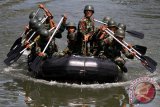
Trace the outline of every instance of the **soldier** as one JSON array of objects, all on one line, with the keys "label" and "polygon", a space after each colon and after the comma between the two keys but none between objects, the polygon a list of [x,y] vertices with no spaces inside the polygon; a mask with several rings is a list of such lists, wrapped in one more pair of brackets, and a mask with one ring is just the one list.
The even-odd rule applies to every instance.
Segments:
[{"label": "soldier", "polygon": [[110,20],[109,22],[108,20],[108,28],[115,33],[117,30],[118,29],[117,24],[114,20]]},{"label": "soldier", "polygon": [[[81,53],[87,54],[89,50],[86,46],[89,41],[93,35],[94,31],[94,21],[92,17],[92,16],[94,13],[94,7],[91,5],[86,5],[84,9],[84,17],[79,21],[78,28],[78,38],[80,46],[81,46],[83,42],[82,50],[83,52]],[[92,46],[92,43],[90,43],[90,46]]]},{"label": "soldier", "polygon": [[32,11],[29,15],[29,19],[33,19],[36,15],[36,12]]},{"label": "soldier", "polygon": [[94,44],[93,47],[94,45],[93,51],[93,55],[96,56],[97,56],[101,53],[102,54],[104,50],[104,39],[108,38],[110,36],[103,30],[106,30],[108,27],[108,22],[113,19],[109,18],[111,17],[104,17],[102,21],[106,24],[104,24],[102,25],[97,28],[92,38],[93,42],[94,40]]},{"label": "soldier", "polygon": [[77,41],[77,37],[76,26],[74,22],[69,22],[66,26],[67,33],[67,37],[68,41],[67,40],[68,44],[64,51],[65,54],[76,54],[80,53],[79,48]]},{"label": "soldier", "polygon": [[45,29],[41,29],[39,32],[40,38],[36,43],[36,53],[38,56],[42,56],[46,58],[48,58],[52,57],[53,53],[58,51],[57,47],[54,41],[52,40],[47,48],[47,49],[45,53],[42,53],[42,52],[49,40],[50,36],[50,35],[49,31]]},{"label": "soldier", "polygon": [[[33,41],[38,35],[38,33],[37,33],[40,29],[44,28],[44,26],[41,22],[37,22],[36,19],[31,19],[29,23],[29,25],[31,29],[26,35],[24,45],[26,45],[32,42],[33,42]],[[33,37],[28,41],[28,40],[31,36]],[[32,36],[32,35],[33,33],[34,35]],[[35,34],[34,33],[35,31]]]},{"label": "soldier", "polygon": [[118,29],[124,29],[122,30],[126,31],[126,25],[121,23],[120,23],[117,25]]},{"label": "soldier", "polygon": [[[134,58],[135,53],[131,53],[127,51],[129,50],[126,49],[114,39],[110,44],[108,44],[106,43],[105,47],[105,51],[104,53],[106,57],[111,59],[113,61],[120,67],[123,72],[127,72],[127,68],[125,66],[125,61],[121,55],[122,52],[127,58],[132,59]],[[124,30],[120,29],[118,29],[115,33],[114,35],[117,39],[123,43],[123,39],[125,38],[125,34]]]}]

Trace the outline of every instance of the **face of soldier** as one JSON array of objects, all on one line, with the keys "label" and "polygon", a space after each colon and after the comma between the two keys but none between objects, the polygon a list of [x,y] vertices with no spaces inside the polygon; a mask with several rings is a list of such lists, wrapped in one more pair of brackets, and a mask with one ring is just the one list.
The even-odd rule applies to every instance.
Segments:
[{"label": "face of soldier", "polygon": [[74,33],[75,32],[75,28],[73,27],[69,27],[68,30],[69,33]]},{"label": "face of soldier", "polygon": [[118,40],[121,41],[124,39],[121,37],[117,37]]},{"label": "face of soldier", "polygon": [[118,29],[115,27],[110,27],[108,28],[114,32]]},{"label": "face of soldier", "polygon": [[88,10],[86,11],[85,12],[85,17],[90,18],[93,14],[93,12],[89,10]]}]

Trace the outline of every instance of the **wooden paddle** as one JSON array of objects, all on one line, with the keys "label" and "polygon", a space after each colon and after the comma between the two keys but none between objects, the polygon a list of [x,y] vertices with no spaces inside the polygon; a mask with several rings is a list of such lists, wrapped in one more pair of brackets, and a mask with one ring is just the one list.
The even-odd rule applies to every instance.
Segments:
[{"label": "wooden paddle", "polygon": [[[41,66],[43,62],[43,57],[39,56],[37,56],[33,62],[30,68],[34,71],[37,72],[39,71]],[[61,25],[64,18],[65,17],[62,17],[57,26],[49,40],[47,44],[43,50],[42,53],[46,53],[45,52],[52,39]]]}]

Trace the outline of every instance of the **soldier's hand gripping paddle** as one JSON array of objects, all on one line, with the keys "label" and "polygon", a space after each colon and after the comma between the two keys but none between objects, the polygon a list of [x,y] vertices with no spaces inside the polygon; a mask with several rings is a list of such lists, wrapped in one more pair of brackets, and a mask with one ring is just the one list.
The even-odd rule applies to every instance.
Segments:
[{"label": "soldier's hand gripping paddle", "polygon": [[[22,43],[22,38],[25,34],[25,30],[21,35],[13,44],[10,49],[10,51],[7,55],[7,57],[11,55],[13,53],[15,52],[12,50],[15,50],[19,48],[20,45],[21,47]],[[36,17],[40,9],[40,7],[36,12],[35,16],[32,18]],[[28,25],[27,26],[28,28]]]},{"label": "soldier's hand gripping paddle", "polygon": [[[39,71],[41,66],[43,62],[43,57],[39,56],[37,56],[33,62],[31,66],[31,69],[36,72],[38,72]],[[62,22],[64,18],[65,17],[62,17],[55,30],[54,31],[47,44],[42,52],[42,53],[46,53],[45,52],[52,39],[56,33],[62,23]]]}]

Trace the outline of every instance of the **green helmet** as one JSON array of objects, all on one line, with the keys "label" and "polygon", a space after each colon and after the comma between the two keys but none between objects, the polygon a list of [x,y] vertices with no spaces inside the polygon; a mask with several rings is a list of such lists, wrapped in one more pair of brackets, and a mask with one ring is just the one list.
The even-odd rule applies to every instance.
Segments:
[{"label": "green helmet", "polygon": [[86,5],[84,9],[84,14],[86,10],[87,12],[88,10],[93,12],[94,14],[94,7],[91,5]]},{"label": "green helmet", "polygon": [[36,11],[35,13],[34,11],[29,14],[29,19],[31,19],[35,17],[36,15]]},{"label": "green helmet", "polygon": [[76,24],[73,22],[69,22],[68,24],[67,22],[66,29],[68,29],[68,27],[74,27],[76,30]]},{"label": "green helmet", "polygon": [[126,25],[121,23],[120,23],[116,26],[120,29],[123,29],[125,32],[126,28]]},{"label": "green helmet", "polygon": [[37,22],[34,27],[33,29],[35,30],[39,30],[43,28],[44,28],[43,23],[41,22]]},{"label": "green helmet", "polygon": [[125,31],[122,29],[118,29],[115,33],[115,35],[116,37],[125,38]]},{"label": "green helmet", "polygon": [[49,31],[46,29],[43,28],[39,30],[39,32],[40,38],[45,39],[49,37]]},{"label": "green helmet", "polygon": [[41,22],[43,18],[44,17],[42,17],[38,15],[39,16],[34,17],[39,21],[37,22]]},{"label": "green helmet", "polygon": [[107,16],[105,17],[104,17],[102,21],[108,25],[108,22],[112,20],[113,19]]},{"label": "green helmet", "polygon": [[35,25],[38,21],[35,19],[31,19],[29,22],[29,26],[32,30],[33,29]]},{"label": "green helmet", "polygon": [[108,27],[117,27],[117,25],[115,21],[114,20],[110,20],[109,22],[108,20]]}]

